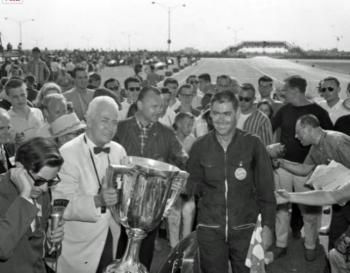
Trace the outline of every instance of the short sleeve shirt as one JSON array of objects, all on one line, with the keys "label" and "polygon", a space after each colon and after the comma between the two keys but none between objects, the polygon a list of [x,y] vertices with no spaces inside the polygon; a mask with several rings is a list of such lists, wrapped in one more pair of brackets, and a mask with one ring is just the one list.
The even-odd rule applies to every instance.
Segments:
[{"label": "short sleeve shirt", "polygon": [[326,131],[322,134],[319,145],[313,145],[310,150],[304,162],[305,164],[314,165],[328,164],[332,160],[333,160],[341,164],[350,169],[350,137],[342,133],[334,131]]},{"label": "short sleeve shirt", "polygon": [[38,129],[44,125],[44,119],[42,113],[39,109],[35,108],[29,108],[30,110],[29,114],[27,118],[25,118],[21,115],[20,115],[13,111],[12,107],[8,112],[10,117],[10,125],[12,130],[16,133],[24,133],[24,140],[27,140],[31,138],[36,136]]}]

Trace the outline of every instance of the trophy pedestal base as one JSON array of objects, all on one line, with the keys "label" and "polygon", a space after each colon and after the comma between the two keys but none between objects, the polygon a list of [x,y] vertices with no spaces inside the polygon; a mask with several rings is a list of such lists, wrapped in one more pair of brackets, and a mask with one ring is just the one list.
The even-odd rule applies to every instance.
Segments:
[{"label": "trophy pedestal base", "polygon": [[104,273],[149,273],[146,268],[145,266],[140,263],[133,263],[127,262],[121,263],[120,260],[119,260],[114,263],[109,265],[105,270]]},{"label": "trophy pedestal base", "polygon": [[142,240],[146,237],[146,233],[140,229],[132,228],[134,229],[125,229],[128,236],[128,242],[127,247],[122,259],[116,261],[111,264],[105,269],[104,273],[149,273],[144,265],[139,262],[139,252]]}]

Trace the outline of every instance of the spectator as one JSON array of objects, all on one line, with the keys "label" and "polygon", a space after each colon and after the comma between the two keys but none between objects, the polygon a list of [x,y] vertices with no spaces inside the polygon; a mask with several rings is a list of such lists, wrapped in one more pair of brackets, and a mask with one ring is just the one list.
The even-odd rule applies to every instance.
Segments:
[{"label": "spectator", "polygon": [[39,48],[35,46],[32,50],[32,60],[28,62],[26,70],[26,73],[34,75],[36,79],[38,84],[38,88],[42,88],[40,87],[49,80],[50,76],[50,71],[48,67],[45,62],[40,59],[41,52]]},{"label": "spectator", "polygon": [[52,82],[48,82],[43,85],[38,93],[35,103],[35,106],[39,108],[41,108],[43,99],[48,95],[51,94],[60,94],[62,93],[61,88],[57,84]]},{"label": "spectator", "polygon": [[161,88],[162,108],[162,110],[158,121],[162,124],[168,126],[168,127],[172,127],[174,123],[176,114],[171,108],[170,110],[169,104],[171,97],[171,93],[169,89],[165,87]]},{"label": "spectator", "polygon": [[13,168],[11,161],[10,162],[10,157],[14,155],[14,147],[15,146],[10,143],[10,136],[9,132],[10,126],[9,127],[10,121],[10,117],[7,111],[3,109],[0,108],[0,174],[7,172],[12,166]]},{"label": "spectator", "polygon": [[259,110],[267,116],[271,120],[274,114],[272,106],[269,100],[264,99],[264,100],[259,101],[257,105],[257,109]]},{"label": "spectator", "polygon": [[75,113],[71,113],[69,114],[65,114],[61,116],[54,121],[52,122],[51,127],[52,136],[55,140],[58,146],[60,147],[71,140],[75,138],[81,134],[85,132],[86,124],[80,121]]},{"label": "spectator", "polygon": [[37,132],[37,136],[44,137],[51,137],[52,133],[51,126],[54,121],[61,116],[66,114],[67,112],[67,102],[65,97],[61,94],[50,94],[44,97],[41,105],[41,109],[45,120],[45,124],[41,127],[39,128]]},{"label": "spectator", "polygon": [[112,91],[117,97],[119,103],[121,103],[124,99],[122,97],[121,93],[121,89],[120,84],[118,80],[114,78],[110,78],[106,80],[103,85],[104,87]]},{"label": "spectator", "polygon": [[[183,194],[176,202],[168,217],[168,225],[170,246],[173,248],[179,243],[179,241],[188,236],[192,231],[193,224],[194,220],[195,206],[194,198],[192,197],[188,198]],[[194,116],[190,113],[183,112],[177,114],[173,126],[177,137],[186,153],[188,154],[192,146],[195,141],[195,137],[192,134],[193,127],[194,123]]]},{"label": "spectator", "polygon": [[74,79],[74,87],[70,90],[64,93],[65,98],[66,97],[67,101],[71,101],[73,105],[74,110],[80,120],[85,120],[85,114],[87,110],[89,104],[93,97],[94,91],[87,88],[88,84],[88,75],[86,71],[83,67],[78,66],[74,69],[73,73]]},{"label": "spectator", "polygon": [[271,144],[273,139],[272,128],[270,120],[267,116],[257,109],[254,104],[255,98],[255,89],[253,85],[248,83],[246,83],[241,86],[241,89],[238,96],[240,113],[237,119],[237,123],[236,127],[243,130],[253,134],[257,135],[265,146]]},{"label": "spectator", "polygon": [[71,75],[67,71],[63,66],[59,71],[58,76],[56,80],[56,82],[61,88],[63,92],[64,92],[71,89],[74,85],[74,81]]},{"label": "spectator", "polygon": [[208,73],[204,73],[198,76],[199,83],[199,87],[200,93],[202,95],[204,95],[208,93],[215,93],[215,87],[211,82],[211,78],[209,74]]},{"label": "spectator", "polygon": [[97,74],[99,73],[93,72],[89,74],[89,84],[87,88],[92,89],[96,89],[100,87],[101,83],[102,80],[101,75]]},{"label": "spectator", "polygon": [[42,114],[40,110],[36,108],[32,108],[27,105],[27,94],[25,85],[23,81],[19,79],[11,79],[5,84],[5,89],[6,93],[9,98],[12,105],[11,109],[8,111],[10,118],[10,125],[12,129],[16,135],[16,142],[20,143],[33,137],[36,135],[37,131],[44,123],[44,119]]},{"label": "spectator", "polygon": [[107,96],[113,99],[118,105],[118,109],[121,110],[121,104],[118,99],[114,92],[113,93],[110,89],[104,88],[97,88],[94,93],[93,98],[101,96]]},{"label": "spectator", "polygon": [[155,67],[152,63],[149,67],[149,70],[146,72],[147,76],[146,80],[148,85],[155,86],[162,80],[162,77],[158,74],[157,74],[155,70]]},{"label": "spectator", "polygon": [[334,77],[327,77],[321,81],[320,85],[319,90],[318,89],[320,96],[325,99],[318,104],[328,112],[333,124],[341,117],[345,115],[349,115],[350,111],[344,107],[343,103],[344,101],[340,99],[339,94],[341,90],[340,83],[338,79]]},{"label": "spectator", "polygon": [[192,103],[192,107],[196,109],[200,107],[201,105],[201,101],[203,96],[198,92],[198,80],[196,75],[189,75],[186,80],[186,84],[190,84],[192,86],[193,90],[194,97]]},{"label": "spectator", "polygon": [[173,78],[166,78],[162,86],[168,88],[171,93],[171,97],[169,102],[169,106],[174,112],[181,104],[181,102],[177,99],[177,95],[179,84],[177,80]]},{"label": "spectator", "polygon": [[273,86],[273,80],[271,77],[264,75],[258,79],[258,88],[260,95],[260,100],[265,100],[269,101],[273,110],[273,113],[277,113],[278,109],[284,104],[280,101],[276,100],[272,98]]},{"label": "spectator", "polygon": [[194,116],[197,117],[200,115],[200,111],[192,107],[192,103],[194,96],[192,85],[186,84],[180,87],[178,91],[178,95],[177,96],[180,102],[180,106],[175,111],[175,113],[180,113],[178,112],[186,113],[184,112],[190,113]]},{"label": "spectator", "polygon": [[[285,83],[281,93],[285,99],[285,103],[278,111],[272,119],[272,126],[274,131],[280,128],[281,132],[281,142],[285,148],[285,152],[283,158],[294,162],[303,163],[310,147],[301,146],[297,139],[295,139],[295,129],[296,121],[302,116],[306,114],[313,114],[319,119],[322,129],[331,129],[333,126],[328,114],[323,108],[316,104],[309,101],[305,95],[307,83],[305,79],[297,75],[285,79]],[[316,245],[318,230],[318,221],[320,212],[320,208],[312,208],[305,206],[300,206],[304,224],[305,240],[304,244],[305,248],[304,256],[307,261],[313,261],[316,257]],[[274,257],[277,258],[286,254],[287,250],[288,238],[290,219],[290,205],[280,205],[277,207],[276,226],[276,247]],[[294,175],[280,168],[277,169],[275,179],[276,187],[281,187],[290,191],[294,188],[295,192],[306,191],[304,184],[307,178]],[[292,226],[294,235],[298,233],[298,229],[302,225]]]},{"label": "spectator", "polygon": [[140,82],[142,86],[143,84],[143,79],[141,75],[140,75],[142,71],[142,64],[136,64],[134,67],[134,75],[133,77],[137,78]]},{"label": "spectator", "polygon": [[121,105],[122,110],[119,110],[118,115],[118,120],[123,120],[127,118],[127,114],[131,105],[136,102],[141,89],[141,83],[139,79],[135,77],[128,77],[124,82],[125,89],[127,93],[127,99],[122,102]]},{"label": "spectator", "polygon": [[34,102],[36,99],[38,94],[38,90],[36,88],[36,80],[34,75],[27,75],[24,80],[27,89],[28,99],[30,102]]}]

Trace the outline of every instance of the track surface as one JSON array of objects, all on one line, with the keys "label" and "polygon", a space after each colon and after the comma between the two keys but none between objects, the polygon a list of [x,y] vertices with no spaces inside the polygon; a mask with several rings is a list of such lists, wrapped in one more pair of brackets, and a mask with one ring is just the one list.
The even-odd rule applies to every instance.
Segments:
[{"label": "track surface", "polygon": [[[317,98],[318,95],[316,89],[318,82],[322,79],[328,76],[335,76],[340,80],[342,88],[341,97],[345,97],[346,84],[350,81],[350,77],[347,73],[335,72],[317,67],[311,67],[310,64],[301,64],[294,61],[270,58],[268,57],[256,57],[247,59],[202,59],[195,65],[188,67],[173,76],[179,80],[180,84],[183,83],[188,75],[193,74],[198,75],[202,73],[209,73],[214,81],[219,74],[227,74],[237,79],[240,83],[249,82],[257,86],[258,78],[262,75],[267,75],[274,79],[277,84],[281,84],[286,77],[296,74],[298,74],[306,78],[308,82],[307,94]],[[324,252],[321,246],[318,247],[318,257],[316,261],[312,262],[305,262],[303,255],[303,248],[302,239],[292,239],[291,237],[287,256],[277,260],[267,268],[267,273],[282,273],[286,272],[313,273],[319,273],[323,272],[324,264]],[[166,241],[160,238],[159,243],[161,250],[156,250],[151,272],[156,273],[168,254],[170,249]],[[119,67],[115,68],[105,68],[102,73],[103,79],[110,77],[114,77],[118,79],[122,82],[125,78],[133,74],[132,70],[128,67]]]}]

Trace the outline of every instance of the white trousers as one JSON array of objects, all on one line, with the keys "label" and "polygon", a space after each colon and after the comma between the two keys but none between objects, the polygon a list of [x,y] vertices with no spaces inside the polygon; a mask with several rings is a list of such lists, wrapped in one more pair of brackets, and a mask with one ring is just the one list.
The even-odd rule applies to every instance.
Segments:
[{"label": "white trousers", "polygon": [[[314,249],[316,246],[316,242],[318,237],[319,223],[319,218],[321,214],[321,207],[299,205],[300,210],[303,218],[304,226],[305,241],[304,244],[306,249]],[[294,191],[299,192],[309,191],[310,189],[304,186],[307,179],[307,177],[296,176],[281,168],[274,171],[275,186],[276,190],[280,189],[284,189],[290,192]],[[290,204],[282,204],[277,206],[276,223],[276,246],[284,248],[288,246],[288,238],[290,223],[291,215],[290,211],[291,207]]]}]

